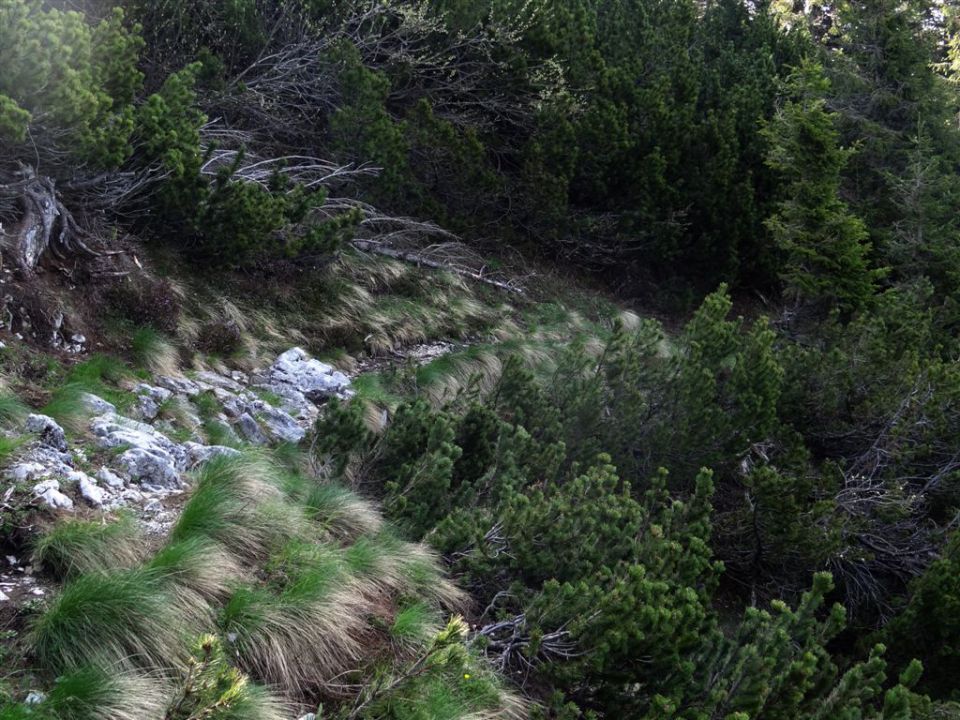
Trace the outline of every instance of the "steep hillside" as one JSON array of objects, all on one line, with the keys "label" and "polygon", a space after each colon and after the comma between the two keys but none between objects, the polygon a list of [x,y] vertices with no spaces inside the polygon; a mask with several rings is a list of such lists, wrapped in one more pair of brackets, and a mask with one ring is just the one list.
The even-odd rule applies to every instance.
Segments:
[{"label": "steep hillside", "polygon": [[483,720],[937,720],[960,717],[960,333],[960,12],[951,3],[646,0],[0,0],[0,556],[0,720]]}]

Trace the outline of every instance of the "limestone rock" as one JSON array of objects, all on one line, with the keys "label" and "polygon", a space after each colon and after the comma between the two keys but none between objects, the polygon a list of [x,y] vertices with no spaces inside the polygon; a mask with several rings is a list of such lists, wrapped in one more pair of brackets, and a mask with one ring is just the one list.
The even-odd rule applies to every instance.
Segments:
[{"label": "limestone rock", "polygon": [[193,397],[201,393],[200,385],[184,377],[160,376],[155,380],[159,386],[176,394],[185,395],[189,397]]},{"label": "limestone rock", "polygon": [[99,415],[106,413],[116,413],[116,407],[111,403],[92,393],[85,392],[80,396],[84,406],[89,412]]},{"label": "limestone rock", "polygon": [[192,442],[188,442],[183,444],[187,457],[188,467],[192,469],[206,462],[212,458],[219,456],[234,457],[240,455],[239,450],[225,446],[215,445],[210,446]]},{"label": "limestone rock", "polygon": [[34,495],[45,502],[50,507],[56,509],[73,509],[73,501],[67,496],[61,492],[59,482],[55,479],[51,478],[35,485],[33,489]]},{"label": "limestone rock", "polygon": [[292,416],[283,410],[272,406],[265,402],[259,400],[252,404],[263,429],[272,441],[298,444],[306,434],[306,430],[298,424]]},{"label": "limestone rock", "polygon": [[121,478],[108,468],[104,466],[100,468],[96,475],[97,480],[113,490],[119,490],[123,488],[125,484],[123,479]]},{"label": "limestone rock", "polygon": [[127,450],[120,456],[119,461],[132,479],[145,487],[170,488],[180,488],[182,484],[175,460],[170,454],[159,448],[134,447]]},{"label": "limestone rock", "polygon": [[195,379],[198,385],[203,389],[217,389],[226,390],[235,393],[243,392],[244,388],[240,383],[235,380],[219,374],[207,371],[201,371],[196,374]]},{"label": "limestone rock", "polygon": [[35,433],[39,435],[41,443],[64,453],[68,449],[64,430],[54,419],[48,416],[39,414],[31,414],[27,417],[25,428],[28,432]]},{"label": "limestone rock", "polygon": [[276,384],[289,386],[304,394],[309,399],[316,401],[335,396],[341,396],[349,391],[350,381],[346,376],[329,365],[313,358],[301,348],[295,347],[281,354],[264,374],[260,382],[266,385]]},{"label": "limestone rock", "polygon": [[268,440],[256,421],[250,414],[245,412],[237,420],[236,427],[240,435],[249,442],[258,445],[266,445]]},{"label": "limestone rock", "polygon": [[79,471],[75,471],[70,475],[69,479],[76,481],[81,495],[92,507],[101,507],[107,499],[107,495],[106,491],[98,486],[95,480],[91,478],[85,473]]}]

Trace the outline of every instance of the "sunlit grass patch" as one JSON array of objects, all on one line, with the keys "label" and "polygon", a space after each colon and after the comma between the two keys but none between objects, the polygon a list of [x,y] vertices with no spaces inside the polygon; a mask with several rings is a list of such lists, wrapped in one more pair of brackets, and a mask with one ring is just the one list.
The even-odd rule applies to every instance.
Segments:
[{"label": "sunlit grass patch", "polygon": [[99,662],[153,669],[173,667],[183,660],[183,635],[199,631],[196,621],[198,615],[205,615],[205,608],[179,608],[159,573],[143,569],[133,569],[83,575],[67,584],[51,603],[49,609],[37,619],[30,633],[34,655],[44,666],[56,672]]},{"label": "sunlit grass patch", "polygon": [[112,521],[91,521],[75,519],[62,520],[37,540],[33,553],[33,562],[60,579],[72,578],[84,573],[136,566],[143,556],[143,548],[140,530],[132,517],[125,514]]},{"label": "sunlit grass patch", "polygon": [[151,327],[147,326],[136,329],[131,338],[131,350],[135,363],[155,374],[171,375],[176,374],[179,368],[179,354],[175,345],[163,334]]}]

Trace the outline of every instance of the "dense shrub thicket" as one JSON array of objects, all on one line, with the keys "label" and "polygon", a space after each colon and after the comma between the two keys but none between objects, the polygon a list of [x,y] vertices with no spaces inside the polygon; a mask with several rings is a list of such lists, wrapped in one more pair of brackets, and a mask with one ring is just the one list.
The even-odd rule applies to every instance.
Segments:
[{"label": "dense shrub thicket", "polygon": [[[953,697],[950,670],[953,540],[942,559],[924,569],[952,528],[958,508],[955,494],[957,417],[953,404],[960,376],[915,334],[896,356],[898,321],[923,334],[924,319],[902,316],[903,307],[892,297],[880,316],[861,323],[824,322],[820,347],[779,337],[766,323],[730,319],[730,299],[722,292],[711,295],[665,351],[661,328],[650,322],[631,332],[618,326],[600,353],[572,347],[546,385],[513,359],[491,393],[467,392],[439,410],[420,400],[399,407],[386,431],[374,436],[365,430],[362,401],[336,408],[319,425],[317,451],[337,476],[381,497],[388,514],[407,532],[441,550],[484,608],[481,643],[502,668],[533,675],[580,706],[613,717],[848,717],[855,707],[880,707],[885,652],[878,644],[864,665],[854,663],[861,650],[838,654],[830,643],[850,619],[846,644],[890,642],[899,672],[915,657],[936,667],[920,686],[944,701]],[[929,709],[929,702],[898,686],[883,702],[913,705],[914,716],[887,709],[875,717],[934,717],[957,709]],[[827,616],[818,611],[828,597],[840,603]],[[741,621],[734,618],[743,599],[750,605]]]}]

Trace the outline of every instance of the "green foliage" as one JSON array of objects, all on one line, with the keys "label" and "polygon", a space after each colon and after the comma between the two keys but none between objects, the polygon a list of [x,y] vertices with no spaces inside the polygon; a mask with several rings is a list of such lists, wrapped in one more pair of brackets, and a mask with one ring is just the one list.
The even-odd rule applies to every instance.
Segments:
[{"label": "green foliage", "polygon": [[184,679],[165,716],[171,720],[191,720],[198,717],[213,718],[217,720],[272,720],[285,710],[282,703],[264,689],[250,683],[248,678],[229,663],[228,657],[219,639],[212,635],[202,635],[192,648]]},{"label": "green foliage", "polygon": [[956,570],[960,546],[956,532],[947,544],[941,557],[932,563],[923,574],[911,585],[909,599],[901,612],[887,627],[885,634],[896,657],[903,660],[912,657],[922,658],[925,667],[921,687],[939,696],[949,696],[955,693],[955,681],[960,655],[958,651],[956,613],[957,605],[960,600],[960,587]]},{"label": "green foliage", "polygon": [[840,175],[849,153],[839,146],[834,116],[825,109],[825,95],[828,85],[819,66],[809,63],[800,67],[789,79],[790,98],[764,130],[770,144],[766,162],[785,175],[784,196],[777,213],[769,218],[768,225],[775,241],[785,254],[781,274],[790,293],[799,298],[848,311],[858,309],[870,301],[879,271],[869,269],[867,231],[863,222],[852,214],[840,198]]},{"label": "green foliage", "polygon": [[70,579],[81,574],[131,566],[139,559],[139,531],[132,516],[123,515],[113,522],[101,522],[78,520],[65,520],[60,522],[38,540],[34,548],[33,558],[35,563],[60,579]]},{"label": "green foliage", "polygon": [[132,152],[130,142],[134,127],[133,100],[144,78],[136,65],[143,43],[134,27],[132,31],[124,28],[124,12],[117,7],[96,25],[89,24],[82,13],[45,8],[40,2],[32,0],[6,0],[0,7],[0,46],[4,47],[3,63],[4,71],[0,84],[0,127],[6,137],[22,142],[28,129],[55,138],[60,150],[71,153],[80,161],[106,168],[120,166]]},{"label": "green foliage", "polygon": [[342,86],[342,104],[330,115],[329,124],[334,147],[351,158],[371,162],[383,169],[377,181],[380,191],[389,196],[402,197],[405,176],[408,172],[407,163],[408,147],[401,128],[389,115],[385,103],[390,87],[389,79],[382,73],[364,66],[357,48],[348,41],[342,41],[331,50],[331,62],[340,65],[340,82]]}]

